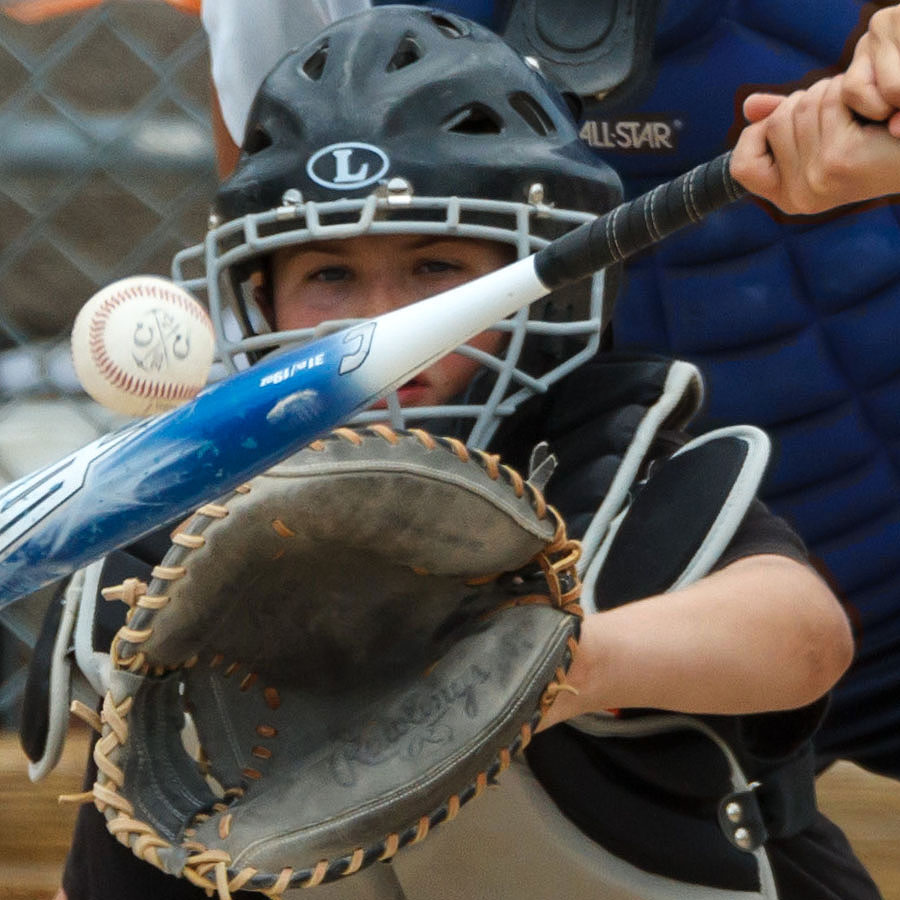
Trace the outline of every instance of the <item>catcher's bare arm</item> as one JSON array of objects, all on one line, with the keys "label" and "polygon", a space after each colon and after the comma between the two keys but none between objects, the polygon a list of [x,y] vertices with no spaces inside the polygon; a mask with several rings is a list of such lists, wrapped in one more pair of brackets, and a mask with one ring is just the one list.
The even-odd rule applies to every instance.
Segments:
[{"label": "catcher's bare arm", "polygon": [[562,695],[542,724],[542,728],[582,713],[624,708],[653,708],[696,713],[746,713],[799,707],[821,696],[834,684],[850,663],[854,647],[848,621],[832,591],[812,569],[787,557],[761,555],[739,560],[685,588],[587,616],[583,622],[580,652],[568,679],[579,693]]}]

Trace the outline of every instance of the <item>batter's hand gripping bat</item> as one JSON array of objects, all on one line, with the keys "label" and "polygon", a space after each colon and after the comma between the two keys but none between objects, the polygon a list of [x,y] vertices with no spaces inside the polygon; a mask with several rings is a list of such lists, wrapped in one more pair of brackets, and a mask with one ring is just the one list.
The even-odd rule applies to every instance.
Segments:
[{"label": "batter's hand gripping bat", "polygon": [[269,358],[202,391],[186,405],[98,439],[60,461],[24,477],[0,490],[0,607],[188,513],[266,469],[355,415],[473,336],[527,304],[622,259],[745,194],[729,172],[730,154],[725,154],[573,230],[531,255],[474,281]]}]

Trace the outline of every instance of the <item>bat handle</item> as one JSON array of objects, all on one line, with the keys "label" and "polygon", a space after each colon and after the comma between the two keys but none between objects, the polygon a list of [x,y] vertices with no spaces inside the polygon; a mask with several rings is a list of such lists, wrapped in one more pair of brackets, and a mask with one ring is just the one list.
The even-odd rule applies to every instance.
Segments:
[{"label": "bat handle", "polygon": [[548,245],[535,255],[535,270],[542,283],[550,290],[574,282],[625,258],[659,241],[676,230],[699,221],[708,214],[744,196],[747,192],[732,176],[730,170],[731,153],[727,152],[642,195],[579,227]]}]

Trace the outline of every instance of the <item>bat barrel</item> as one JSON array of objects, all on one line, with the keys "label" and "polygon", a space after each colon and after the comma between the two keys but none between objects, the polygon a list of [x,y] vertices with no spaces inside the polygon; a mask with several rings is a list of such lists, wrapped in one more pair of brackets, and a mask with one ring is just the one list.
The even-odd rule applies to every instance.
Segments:
[{"label": "bat barrel", "polygon": [[551,290],[581,279],[629,256],[659,241],[675,231],[700,220],[706,215],[744,196],[746,191],[730,174],[730,152],[701,165],[581,226],[539,251],[535,258],[535,269],[542,283]]}]

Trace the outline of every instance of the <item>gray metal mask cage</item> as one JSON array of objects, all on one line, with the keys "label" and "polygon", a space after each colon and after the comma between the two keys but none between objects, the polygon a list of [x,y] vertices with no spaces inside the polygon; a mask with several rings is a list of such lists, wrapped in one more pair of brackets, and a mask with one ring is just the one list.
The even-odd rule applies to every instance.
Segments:
[{"label": "gray metal mask cage", "polygon": [[[491,240],[511,246],[519,259],[534,253],[556,236],[596,217],[592,213],[548,207],[538,195],[526,203],[470,198],[416,197],[395,179],[367,197],[320,202],[304,201],[297,191],[287,191],[279,207],[263,212],[251,213],[222,224],[212,222],[204,243],[178,253],[173,260],[172,278],[209,305],[220,357],[227,374],[243,370],[262,354],[304,344],[331,331],[354,324],[355,320],[322,321],[317,327],[285,331],[270,331],[247,286],[250,270],[276,249],[322,240],[344,239],[366,234],[422,234]],[[486,448],[503,419],[512,415],[520,405],[572,372],[597,352],[608,315],[604,271],[576,286],[577,301],[552,295],[493,325],[491,329],[509,335],[499,356],[465,344],[454,351],[477,361],[481,366],[464,394],[440,406],[402,407],[395,392],[387,397],[387,409],[366,410],[353,419],[353,425],[389,420],[393,428],[423,427],[442,434],[452,434],[474,448]]]}]

